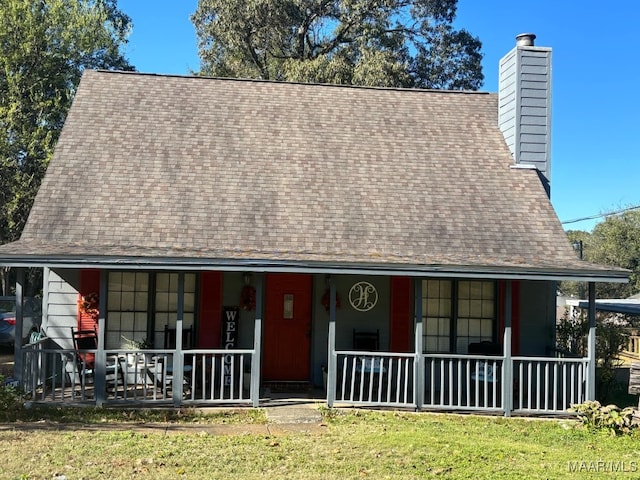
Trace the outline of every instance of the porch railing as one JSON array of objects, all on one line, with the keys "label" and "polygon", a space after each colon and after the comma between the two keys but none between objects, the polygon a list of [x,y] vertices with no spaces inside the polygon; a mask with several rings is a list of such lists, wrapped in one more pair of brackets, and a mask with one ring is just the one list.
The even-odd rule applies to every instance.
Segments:
[{"label": "porch railing", "polygon": [[513,392],[514,398],[513,405],[515,411],[538,413],[564,413],[573,404],[583,403],[586,399],[588,377],[587,372],[589,362],[588,358],[563,358],[513,357]]},{"label": "porch railing", "polygon": [[179,404],[228,404],[249,403],[253,401],[250,381],[253,350],[188,350],[177,353],[173,350],[105,350],[104,390],[98,388],[96,361],[97,350],[73,350],[48,347],[47,338],[24,347],[22,385],[27,399],[40,402],[76,403],[139,404],[161,402]]},{"label": "porch railing", "polygon": [[414,406],[414,370],[415,354],[410,354],[375,352],[337,351],[338,371],[336,398],[338,402],[356,405],[360,404],[386,406]]},{"label": "porch railing", "polygon": [[501,387],[504,357],[498,356],[481,356],[438,354],[424,354],[423,358],[425,363],[424,402],[421,407],[426,409],[469,410],[503,410],[502,392]]},{"label": "porch railing", "polygon": [[[412,407],[427,410],[457,410],[531,414],[564,414],[571,405],[584,402],[587,396],[588,358],[512,357],[475,355],[429,354],[419,355],[420,368],[415,368],[416,356],[412,354],[377,352],[337,351],[337,377],[335,381],[336,402],[357,405]],[[422,388],[422,396],[416,395],[416,388]],[[414,376],[423,371],[420,381]]]}]

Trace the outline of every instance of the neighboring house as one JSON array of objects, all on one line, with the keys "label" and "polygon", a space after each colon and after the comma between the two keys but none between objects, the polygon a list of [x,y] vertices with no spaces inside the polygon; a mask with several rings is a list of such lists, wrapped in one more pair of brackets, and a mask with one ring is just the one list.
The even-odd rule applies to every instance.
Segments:
[{"label": "neighboring house", "polygon": [[[594,358],[560,359],[544,356],[554,344],[556,281],[626,282],[628,272],[586,263],[576,257],[550,203],[550,49],[533,46],[533,36],[523,36],[501,62],[500,94],[320,85],[98,71],[86,71],[20,241],[0,247],[0,265],[44,267],[44,341],[24,347],[17,374],[35,400],[108,402],[259,403],[260,390],[327,384],[328,405],[340,403],[519,412],[562,412],[570,404],[593,396]],[[95,362],[74,354],[70,328],[78,325],[98,330]],[[153,343],[153,350],[137,350],[132,341]]]}]

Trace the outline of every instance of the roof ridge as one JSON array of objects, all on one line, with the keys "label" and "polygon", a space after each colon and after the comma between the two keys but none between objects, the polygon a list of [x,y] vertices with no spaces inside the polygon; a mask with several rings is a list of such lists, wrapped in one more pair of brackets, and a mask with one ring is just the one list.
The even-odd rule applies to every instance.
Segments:
[{"label": "roof ridge", "polygon": [[482,95],[490,95],[495,92],[483,91],[432,89],[374,86],[323,83],[286,81],[244,78],[226,77],[221,77],[197,75],[145,72],[101,69],[86,70],[99,73],[118,74],[138,76],[178,78],[200,80],[211,80],[235,82],[246,83],[258,83],[309,86],[310,87],[320,87],[347,88],[365,90],[392,91],[424,93],[459,94]]}]

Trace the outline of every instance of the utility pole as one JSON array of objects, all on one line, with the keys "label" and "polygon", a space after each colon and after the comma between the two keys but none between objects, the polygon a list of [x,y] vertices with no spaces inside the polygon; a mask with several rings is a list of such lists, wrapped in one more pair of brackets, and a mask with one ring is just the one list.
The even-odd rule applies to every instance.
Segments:
[{"label": "utility pole", "polygon": [[[583,251],[584,245],[582,240],[574,240],[572,243],[574,249],[578,254],[580,260],[583,260]],[[581,300],[584,299],[584,286],[583,282],[579,282],[579,296]]]}]

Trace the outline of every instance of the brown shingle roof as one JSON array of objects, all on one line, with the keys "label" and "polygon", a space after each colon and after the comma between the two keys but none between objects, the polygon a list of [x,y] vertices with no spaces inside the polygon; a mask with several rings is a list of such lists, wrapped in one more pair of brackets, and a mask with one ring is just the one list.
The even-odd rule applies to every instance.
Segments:
[{"label": "brown shingle roof", "polygon": [[581,269],[585,265],[577,260],[535,171],[509,168],[514,163],[497,126],[497,98],[495,94],[363,88],[86,71],[21,240],[0,250],[6,254],[75,255],[205,258],[366,264],[466,266]]}]

